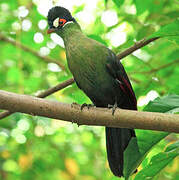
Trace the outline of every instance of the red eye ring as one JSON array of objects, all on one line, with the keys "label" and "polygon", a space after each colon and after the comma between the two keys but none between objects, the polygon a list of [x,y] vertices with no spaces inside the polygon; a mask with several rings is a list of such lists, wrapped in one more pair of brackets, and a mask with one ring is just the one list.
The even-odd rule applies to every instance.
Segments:
[{"label": "red eye ring", "polygon": [[59,19],[59,25],[62,26],[67,22],[66,19]]}]

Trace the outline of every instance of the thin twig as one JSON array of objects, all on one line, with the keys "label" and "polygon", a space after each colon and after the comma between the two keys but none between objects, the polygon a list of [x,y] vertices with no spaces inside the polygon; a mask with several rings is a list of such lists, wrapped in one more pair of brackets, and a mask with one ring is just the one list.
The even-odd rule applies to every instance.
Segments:
[{"label": "thin twig", "polygon": [[135,78],[131,76],[129,76],[129,79],[134,82],[138,84],[142,82],[140,80]]},{"label": "thin twig", "polygon": [[74,78],[70,78],[72,79],[69,79],[51,88],[49,88],[49,89],[38,94],[36,97],[40,98],[44,98],[60,90],[65,88],[70,85],[74,83]]},{"label": "thin twig", "polygon": [[155,38],[148,39],[146,40],[145,38],[137,42],[132,46],[129,48],[128,48],[117,55],[118,59],[120,60],[125,57],[129,55],[130,54],[131,54],[135,51],[141,48],[154,41],[158,39],[159,39],[159,37],[155,37]]},{"label": "thin twig", "polygon": [[134,72],[130,72],[130,74],[149,74],[154,73],[161,70],[165,68],[167,68],[175,64],[179,63],[179,59],[178,59],[176,60],[175,60],[171,62],[160,66],[156,68],[152,69],[148,71],[142,71]]},{"label": "thin twig", "polygon": [[171,62],[163,65],[157,68],[151,70],[147,72],[144,73],[153,73],[163,69],[171,66],[172,65],[179,63],[179,59],[176,60]]},{"label": "thin twig", "polygon": [[8,42],[9,43],[19,48],[23,49],[23,50],[32,54],[40,58],[44,61],[50,63],[54,63],[58,65],[62,70],[65,70],[65,68],[63,64],[62,64],[58,61],[48,56],[44,56],[40,55],[37,51],[32,49],[27,46],[24,45],[17,41],[14,41],[13,39],[5,37],[1,32],[0,35],[0,41]]},{"label": "thin twig", "polygon": [[29,114],[35,116],[42,116],[71,122],[76,123],[79,125],[87,125],[102,126],[113,127],[128,128],[145,129],[162,131],[173,132],[179,133],[179,115],[173,114],[160,113],[152,112],[142,112],[131,110],[126,110],[117,108],[113,116],[110,109],[106,108],[97,108],[93,107],[89,108],[85,108],[81,111],[80,105],[73,104],[73,105],[57,102],[59,101],[52,101],[34,97],[26,95],[21,95],[0,90],[0,108],[8,110],[15,110],[13,111]]},{"label": "thin twig", "polygon": [[[36,97],[40,98],[44,98],[64,88],[74,83],[74,79],[72,78],[68,80],[63,82],[64,83],[61,83],[53,87],[48,89],[45,91],[39,93]],[[8,110],[1,112],[0,115],[0,120],[16,112],[6,111]]]}]

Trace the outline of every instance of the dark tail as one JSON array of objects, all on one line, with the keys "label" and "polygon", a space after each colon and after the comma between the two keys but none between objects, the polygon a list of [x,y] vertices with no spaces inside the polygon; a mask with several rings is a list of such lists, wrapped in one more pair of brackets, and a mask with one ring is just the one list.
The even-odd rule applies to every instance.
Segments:
[{"label": "dark tail", "polygon": [[129,142],[132,137],[135,137],[135,133],[133,129],[116,128],[106,127],[106,138],[107,156],[110,168],[114,175],[119,177],[123,176],[123,153]]}]

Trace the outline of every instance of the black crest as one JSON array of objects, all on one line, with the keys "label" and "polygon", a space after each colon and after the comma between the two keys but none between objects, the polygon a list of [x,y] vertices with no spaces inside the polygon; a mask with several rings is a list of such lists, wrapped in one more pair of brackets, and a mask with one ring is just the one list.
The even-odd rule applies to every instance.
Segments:
[{"label": "black crest", "polygon": [[75,21],[70,12],[65,8],[58,6],[56,6],[54,7],[49,10],[47,18],[48,18],[48,23],[51,28],[53,26],[53,22],[57,17],[66,19],[68,21]]}]

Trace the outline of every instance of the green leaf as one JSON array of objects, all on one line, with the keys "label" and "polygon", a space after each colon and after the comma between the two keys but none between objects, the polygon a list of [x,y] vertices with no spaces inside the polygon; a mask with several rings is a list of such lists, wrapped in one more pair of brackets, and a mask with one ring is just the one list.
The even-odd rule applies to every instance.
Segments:
[{"label": "green leaf", "polygon": [[171,23],[161,27],[158,31],[154,33],[150,36],[149,37],[149,38],[156,37],[164,37],[172,41],[175,41],[178,45],[179,43],[179,21],[178,19],[176,20],[175,21]]},{"label": "green leaf", "polygon": [[118,7],[120,7],[124,2],[124,0],[113,0],[114,4]]},{"label": "green leaf", "polygon": [[155,101],[150,101],[146,107],[145,106],[144,111],[157,112],[163,112],[163,113],[173,110],[171,109],[179,108],[179,96],[177,95],[167,95],[169,96],[159,97],[154,100]]},{"label": "green leaf", "polygon": [[174,114],[178,114],[179,112],[179,108],[174,108],[174,109],[167,111],[167,113]]},{"label": "green leaf", "polygon": [[136,6],[137,14],[138,15],[140,15],[146,11],[150,11],[148,12],[153,13],[155,12],[156,13],[162,9],[164,1],[163,3],[163,0],[145,0],[141,2],[141,0],[134,0],[135,6]]},{"label": "green leaf", "polygon": [[148,37],[153,31],[154,33],[154,27],[151,25],[147,25],[142,27],[140,27],[142,28],[138,31],[136,39],[139,40],[145,37]]},{"label": "green leaf", "polygon": [[82,4],[82,5],[75,7],[74,8],[73,14],[77,14],[78,12],[83,11],[83,10],[85,6],[85,4]]},{"label": "green leaf", "polygon": [[17,67],[13,67],[9,69],[8,72],[7,77],[8,75],[8,80],[12,83],[18,83],[22,75],[22,73]]},{"label": "green leaf", "polygon": [[166,137],[169,133],[167,132],[163,132],[144,130],[135,130],[137,138],[133,138],[130,142],[127,148],[124,153],[124,171],[123,169],[124,176],[127,180],[129,177],[137,168],[154,145],[155,145],[161,140]]},{"label": "green leaf", "polygon": [[32,2],[29,0],[23,1],[25,0],[18,0],[18,4],[22,6],[28,6],[29,2],[30,3]]},{"label": "green leaf", "polygon": [[105,7],[107,5],[108,1],[109,0],[104,0]]},{"label": "green leaf", "polygon": [[137,12],[137,15],[140,15],[141,14],[149,8],[147,7],[151,7],[149,6],[151,2],[151,0],[149,0],[143,1],[141,4],[141,0],[136,0],[134,1],[135,3],[136,8]]},{"label": "green leaf", "polygon": [[[155,145],[169,134],[168,132],[161,132],[145,130],[135,130],[137,138],[133,138],[130,142],[127,148],[124,153],[124,168],[123,172],[126,179],[128,179],[130,175],[134,172],[143,160],[147,154],[152,148]],[[170,111],[170,113],[174,113],[179,112],[179,96],[177,95],[169,95],[161,98],[157,98],[153,101],[149,102],[149,104],[145,107],[144,111],[157,112],[161,112],[165,113]],[[161,164],[160,168],[162,168],[168,164],[173,158],[171,155],[171,159],[166,160],[165,163]],[[161,170],[155,171],[154,172],[156,173]],[[159,153],[159,157],[161,156],[162,158],[162,154],[160,155]],[[178,144],[172,146],[172,147],[177,145],[178,147]]]},{"label": "green leaf", "polygon": [[179,155],[179,141],[169,146],[165,151],[166,152],[162,152],[152,157],[151,161],[150,161],[146,167],[145,167],[136,175],[135,180],[151,179],[155,176],[170,163],[173,159]]},{"label": "green leaf", "polygon": [[176,142],[172,144],[166,148],[165,152],[167,152],[177,149],[175,148],[179,148],[179,141]]}]

